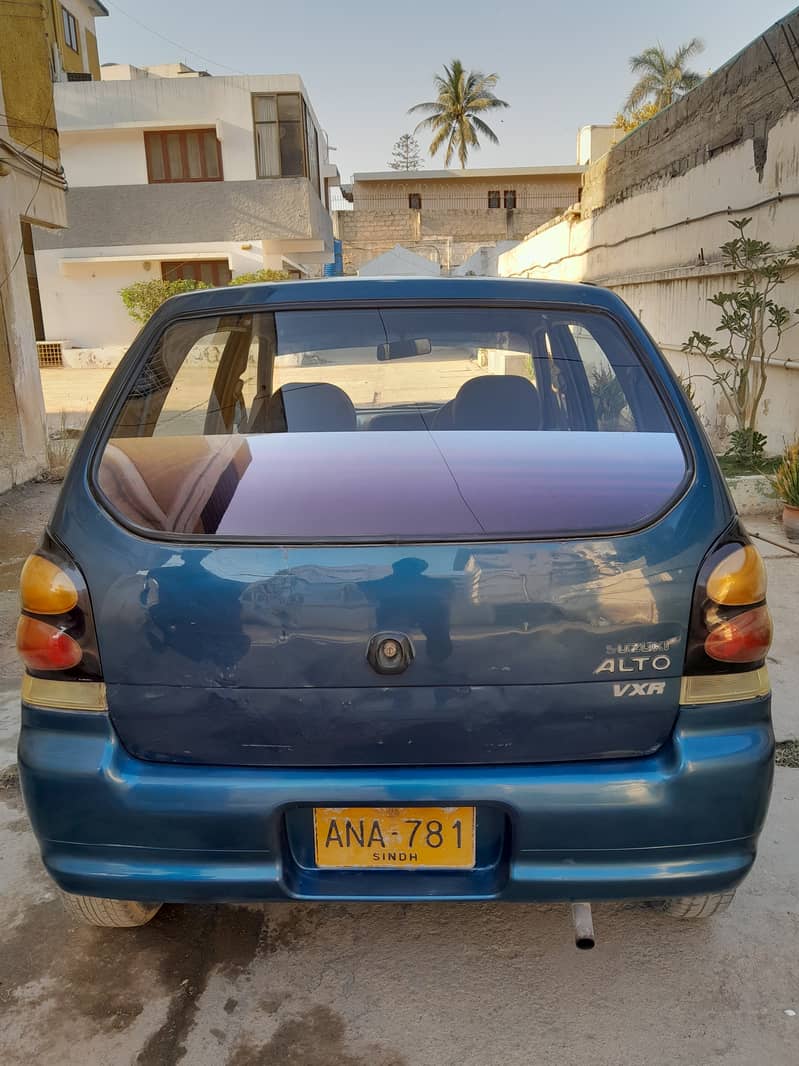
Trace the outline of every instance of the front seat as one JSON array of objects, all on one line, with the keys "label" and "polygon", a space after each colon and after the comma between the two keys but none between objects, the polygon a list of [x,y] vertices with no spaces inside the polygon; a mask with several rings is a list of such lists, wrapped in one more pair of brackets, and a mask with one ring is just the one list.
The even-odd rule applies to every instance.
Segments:
[{"label": "front seat", "polygon": [[286,384],[276,390],[266,406],[263,432],[344,432],[357,430],[357,419],[355,409],[349,397],[341,388],[329,383],[297,382]]},{"label": "front seat", "polygon": [[452,428],[456,430],[537,430],[541,428],[542,418],[542,408],[538,390],[528,379],[517,375],[492,375],[472,379],[463,384],[452,402]]}]

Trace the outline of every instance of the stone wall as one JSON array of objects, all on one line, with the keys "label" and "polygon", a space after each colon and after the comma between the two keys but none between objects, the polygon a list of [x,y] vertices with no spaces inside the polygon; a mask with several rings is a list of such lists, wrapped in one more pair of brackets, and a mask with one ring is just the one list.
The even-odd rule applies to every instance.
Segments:
[{"label": "stone wall", "polygon": [[582,204],[584,214],[609,205],[641,190],[691,171],[738,144],[747,144],[753,166],[762,181],[769,148],[769,133],[787,106],[799,100],[799,9],[793,10],[683,98],[634,131],[588,169],[585,175]]},{"label": "stone wall", "polygon": [[399,244],[410,250],[439,262],[445,271],[458,266],[482,246],[505,240],[520,240],[556,213],[556,209],[540,211],[508,211],[501,209],[488,211],[448,210],[415,211],[406,208],[404,212],[397,211],[375,212],[342,211],[336,213],[334,224],[337,236],[343,241],[344,273],[355,274],[361,265]]}]

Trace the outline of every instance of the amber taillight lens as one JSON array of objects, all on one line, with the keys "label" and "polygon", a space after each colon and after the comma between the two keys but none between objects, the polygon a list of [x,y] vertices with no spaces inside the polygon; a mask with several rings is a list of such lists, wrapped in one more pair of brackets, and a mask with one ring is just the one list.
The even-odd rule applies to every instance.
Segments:
[{"label": "amber taillight lens", "polygon": [[721,606],[746,606],[762,602],[766,599],[767,581],[765,566],[759,553],[752,544],[737,546],[725,555],[713,568],[707,579],[706,590],[708,598]]},{"label": "amber taillight lens", "polygon": [[772,639],[772,622],[766,603],[767,578],[763,561],[743,529],[736,523],[709,553],[701,569],[695,591],[689,634],[685,671],[686,677],[751,670],[764,664]]},{"label": "amber taillight lens", "polygon": [[56,615],[67,613],[78,605],[78,592],[71,577],[51,560],[41,555],[30,555],[23,567],[20,579],[20,595],[22,608],[35,614]]}]

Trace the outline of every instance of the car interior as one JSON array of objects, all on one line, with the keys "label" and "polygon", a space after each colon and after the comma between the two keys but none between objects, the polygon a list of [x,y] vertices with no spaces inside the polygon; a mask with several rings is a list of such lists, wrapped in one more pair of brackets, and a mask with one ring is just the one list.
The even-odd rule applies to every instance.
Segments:
[{"label": "car interior", "polygon": [[[403,337],[370,345],[357,335],[349,337],[349,346],[340,338],[311,337],[304,350],[287,351],[272,314],[248,314],[182,323],[166,332],[132,390],[114,429],[114,436],[146,436],[201,432],[205,435],[369,431],[620,431],[666,429],[662,408],[643,369],[624,348],[620,362],[612,362],[619,341],[610,325],[601,320],[589,331],[565,317],[538,315],[530,333],[506,332],[474,337],[467,328],[455,332],[448,326],[431,337]],[[211,389],[197,403],[186,400],[182,421],[168,410],[180,407],[181,385],[211,341],[218,360],[202,368]],[[451,392],[442,396],[441,369],[450,370]]]}]

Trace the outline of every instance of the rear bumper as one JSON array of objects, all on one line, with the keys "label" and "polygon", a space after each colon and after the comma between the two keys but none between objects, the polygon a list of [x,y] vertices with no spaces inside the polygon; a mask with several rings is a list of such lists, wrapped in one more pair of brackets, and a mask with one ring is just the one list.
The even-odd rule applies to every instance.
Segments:
[{"label": "rear bumper", "polygon": [[[774,740],[770,722],[770,697],[742,702],[683,709],[672,737],[656,754],[645,758],[527,766],[303,770],[204,767],[148,763],[129,756],[105,715],[42,710],[24,705],[18,760],[23,793],[47,870],[66,891],[115,898],[184,902],[320,899],[380,900],[480,899],[550,901],[652,898],[722,891],[740,883],[753,863],[772,785]],[[478,810],[478,868],[464,873],[319,871],[306,842],[298,842],[312,806],[416,806],[474,804]]]}]

